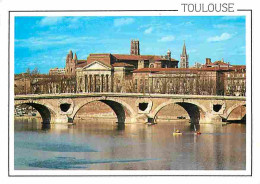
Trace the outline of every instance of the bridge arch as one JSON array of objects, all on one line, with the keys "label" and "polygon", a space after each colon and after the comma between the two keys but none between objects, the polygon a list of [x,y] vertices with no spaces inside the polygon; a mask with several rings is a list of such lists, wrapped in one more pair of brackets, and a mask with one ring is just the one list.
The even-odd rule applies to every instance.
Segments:
[{"label": "bridge arch", "polygon": [[235,104],[232,106],[227,110],[225,119],[228,119],[232,112],[237,108],[242,106],[246,107],[246,102],[243,102]]},{"label": "bridge arch", "polygon": [[199,104],[200,103],[195,102],[191,102],[173,101],[169,101],[161,104],[153,111],[151,116],[154,118],[156,118],[156,116],[160,110],[166,106],[171,104],[175,104],[179,105],[185,109],[185,111],[189,114],[190,120],[192,124],[199,124],[199,122],[201,119],[205,117],[207,110],[204,106]]},{"label": "bridge arch", "polygon": [[53,119],[55,119],[56,114],[53,107],[50,105],[45,104],[37,101],[25,101],[21,102],[15,103],[15,106],[23,105],[24,104],[32,107],[36,109],[40,114],[42,119],[42,123],[45,124],[50,124]]},{"label": "bridge arch", "polygon": [[85,100],[77,105],[74,109],[74,110],[71,116],[73,120],[80,109],[84,106],[90,103],[100,101],[98,102],[102,102],[109,106],[115,113],[117,117],[119,125],[120,124],[124,124],[126,119],[126,111],[130,116],[131,120],[134,119],[134,115],[135,113],[131,106],[124,102],[125,101],[115,99],[113,98],[96,98],[98,99]]}]

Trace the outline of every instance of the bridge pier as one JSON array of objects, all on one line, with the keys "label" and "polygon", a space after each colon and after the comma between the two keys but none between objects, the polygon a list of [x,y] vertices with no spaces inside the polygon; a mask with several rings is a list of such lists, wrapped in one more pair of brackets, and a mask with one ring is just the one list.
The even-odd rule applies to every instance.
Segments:
[{"label": "bridge pier", "polygon": [[222,123],[222,119],[219,115],[215,115],[209,114],[207,115],[203,118],[201,119],[199,123],[202,124],[222,124],[223,122]]},{"label": "bridge pier", "polygon": [[65,115],[58,115],[55,117],[53,117],[51,123],[54,124],[62,124],[73,123],[68,120],[72,119],[70,118]]}]

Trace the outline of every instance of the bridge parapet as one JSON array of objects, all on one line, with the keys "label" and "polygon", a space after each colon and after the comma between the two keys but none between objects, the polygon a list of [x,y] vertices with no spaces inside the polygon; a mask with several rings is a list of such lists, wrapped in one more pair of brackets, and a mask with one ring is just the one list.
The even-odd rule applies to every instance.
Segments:
[{"label": "bridge parapet", "polygon": [[61,93],[59,94],[37,94],[19,95],[15,95],[15,99],[26,99],[30,98],[34,99],[45,98],[43,99],[55,98],[74,98],[93,97],[125,97],[144,98],[156,98],[185,99],[198,99],[217,100],[238,100],[245,101],[247,97],[241,96],[224,96],[204,95],[187,95],[167,94],[153,94],[133,93]]}]

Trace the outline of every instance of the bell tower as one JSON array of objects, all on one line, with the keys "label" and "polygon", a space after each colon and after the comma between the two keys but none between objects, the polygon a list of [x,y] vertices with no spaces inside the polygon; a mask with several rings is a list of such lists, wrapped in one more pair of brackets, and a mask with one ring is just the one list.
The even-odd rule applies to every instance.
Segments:
[{"label": "bell tower", "polygon": [[130,54],[133,55],[140,55],[140,53],[139,40],[131,40]]}]

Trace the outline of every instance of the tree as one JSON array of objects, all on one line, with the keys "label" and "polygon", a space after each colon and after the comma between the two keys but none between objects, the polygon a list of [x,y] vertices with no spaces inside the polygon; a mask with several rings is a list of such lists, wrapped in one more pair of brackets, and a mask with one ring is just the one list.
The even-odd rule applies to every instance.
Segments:
[{"label": "tree", "polygon": [[40,72],[36,66],[32,71],[31,74],[35,75],[40,74]]},{"label": "tree", "polygon": [[30,68],[27,68],[26,70],[26,74],[30,74],[31,73]]}]

